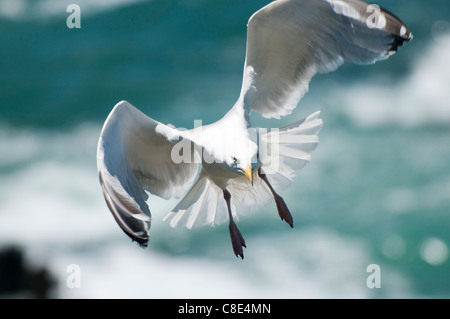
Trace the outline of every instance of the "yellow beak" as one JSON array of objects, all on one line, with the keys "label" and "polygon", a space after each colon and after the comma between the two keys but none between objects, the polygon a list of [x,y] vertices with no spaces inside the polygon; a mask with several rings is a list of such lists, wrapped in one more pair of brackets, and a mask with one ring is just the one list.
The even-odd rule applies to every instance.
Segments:
[{"label": "yellow beak", "polygon": [[253,186],[253,174],[252,169],[250,165],[246,165],[248,166],[243,170],[242,171],[247,178],[251,183]]}]

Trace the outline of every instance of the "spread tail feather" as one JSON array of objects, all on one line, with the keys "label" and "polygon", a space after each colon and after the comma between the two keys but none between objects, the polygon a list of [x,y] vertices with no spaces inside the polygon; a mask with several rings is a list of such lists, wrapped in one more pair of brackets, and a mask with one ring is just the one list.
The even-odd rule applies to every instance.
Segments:
[{"label": "spread tail feather", "polygon": [[169,214],[164,217],[163,221],[170,221],[170,225],[173,227],[185,226],[189,229],[206,225],[216,225],[221,224],[228,220],[226,203],[223,198],[223,191],[209,179],[204,172],[201,172],[199,177],[194,185]]}]

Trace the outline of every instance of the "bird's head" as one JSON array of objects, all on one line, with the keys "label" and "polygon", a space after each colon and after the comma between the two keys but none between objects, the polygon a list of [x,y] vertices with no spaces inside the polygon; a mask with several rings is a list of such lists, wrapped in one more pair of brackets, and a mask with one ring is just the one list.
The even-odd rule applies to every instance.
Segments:
[{"label": "bird's head", "polygon": [[259,158],[258,150],[257,147],[252,147],[253,145],[250,147],[244,148],[240,148],[240,151],[232,153],[227,159],[227,164],[235,173],[244,175],[253,185],[253,175],[258,169],[261,164]]},{"label": "bird's head", "polygon": [[204,135],[202,156],[203,154],[203,159],[202,164],[211,176],[215,176],[221,178],[235,178],[238,176],[245,176],[253,185],[253,178],[254,174],[258,169],[261,164],[258,153],[258,147],[256,134],[250,135],[247,131],[237,127],[231,127],[233,128],[219,134],[214,134],[214,132]]},{"label": "bird's head", "polygon": [[250,161],[240,160],[236,157],[232,157],[231,160],[232,160],[231,167],[236,173],[242,174],[246,176],[249,181],[253,184],[253,174],[257,169],[256,165]]}]

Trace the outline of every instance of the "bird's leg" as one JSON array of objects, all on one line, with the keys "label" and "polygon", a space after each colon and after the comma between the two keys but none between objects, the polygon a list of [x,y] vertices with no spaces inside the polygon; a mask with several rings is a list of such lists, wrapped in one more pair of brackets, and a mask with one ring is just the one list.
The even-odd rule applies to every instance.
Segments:
[{"label": "bird's leg", "polygon": [[224,189],[223,192],[224,198],[227,204],[229,219],[229,228],[230,236],[234,253],[237,257],[239,256],[243,259],[244,257],[243,252],[243,248],[241,247],[246,247],[244,238],[242,236],[237,226],[234,221],[232,216],[231,207],[230,203],[231,195],[228,190]]},{"label": "bird's leg", "polygon": [[261,172],[261,168],[259,168],[258,171],[258,176],[266,183],[270,190],[275,200],[278,212],[281,219],[286,221],[292,228],[293,226],[293,218],[285,202],[281,196],[277,194],[269,182],[265,174]]}]

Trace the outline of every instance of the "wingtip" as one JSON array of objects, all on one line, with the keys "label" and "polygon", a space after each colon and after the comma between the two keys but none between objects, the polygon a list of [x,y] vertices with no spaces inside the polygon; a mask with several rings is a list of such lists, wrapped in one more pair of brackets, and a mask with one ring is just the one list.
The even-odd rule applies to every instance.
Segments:
[{"label": "wingtip", "polygon": [[405,41],[409,41],[413,40],[414,37],[412,32],[408,30],[407,31],[406,35],[407,34]]},{"label": "wingtip", "polygon": [[139,246],[139,247],[144,249],[148,247],[148,238],[146,239],[133,237],[131,236],[127,233],[132,240],[132,242],[136,242]]},{"label": "wingtip", "polygon": [[413,35],[411,31],[404,25],[403,24],[397,34],[392,34],[392,40],[391,45],[388,51],[387,50],[388,55],[392,55],[398,51],[398,48],[402,46],[404,42],[408,42],[412,40],[413,39]]},{"label": "wingtip", "polygon": [[408,37],[397,36],[393,36],[393,40],[391,44],[391,46],[388,52],[391,54],[392,54],[398,51],[398,48],[402,46],[404,42],[408,42],[408,41],[412,40],[413,37],[411,33],[410,32]]},{"label": "wingtip", "polygon": [[119,223],[119,225],[124,233],[130,238],[131,238],[132,242],[136,242],[141,248],[145,248],[148,246],[149,236],[149,232],[147,231],[142,231],[142,234],[139,234],[130,230],[121,223]]}]

